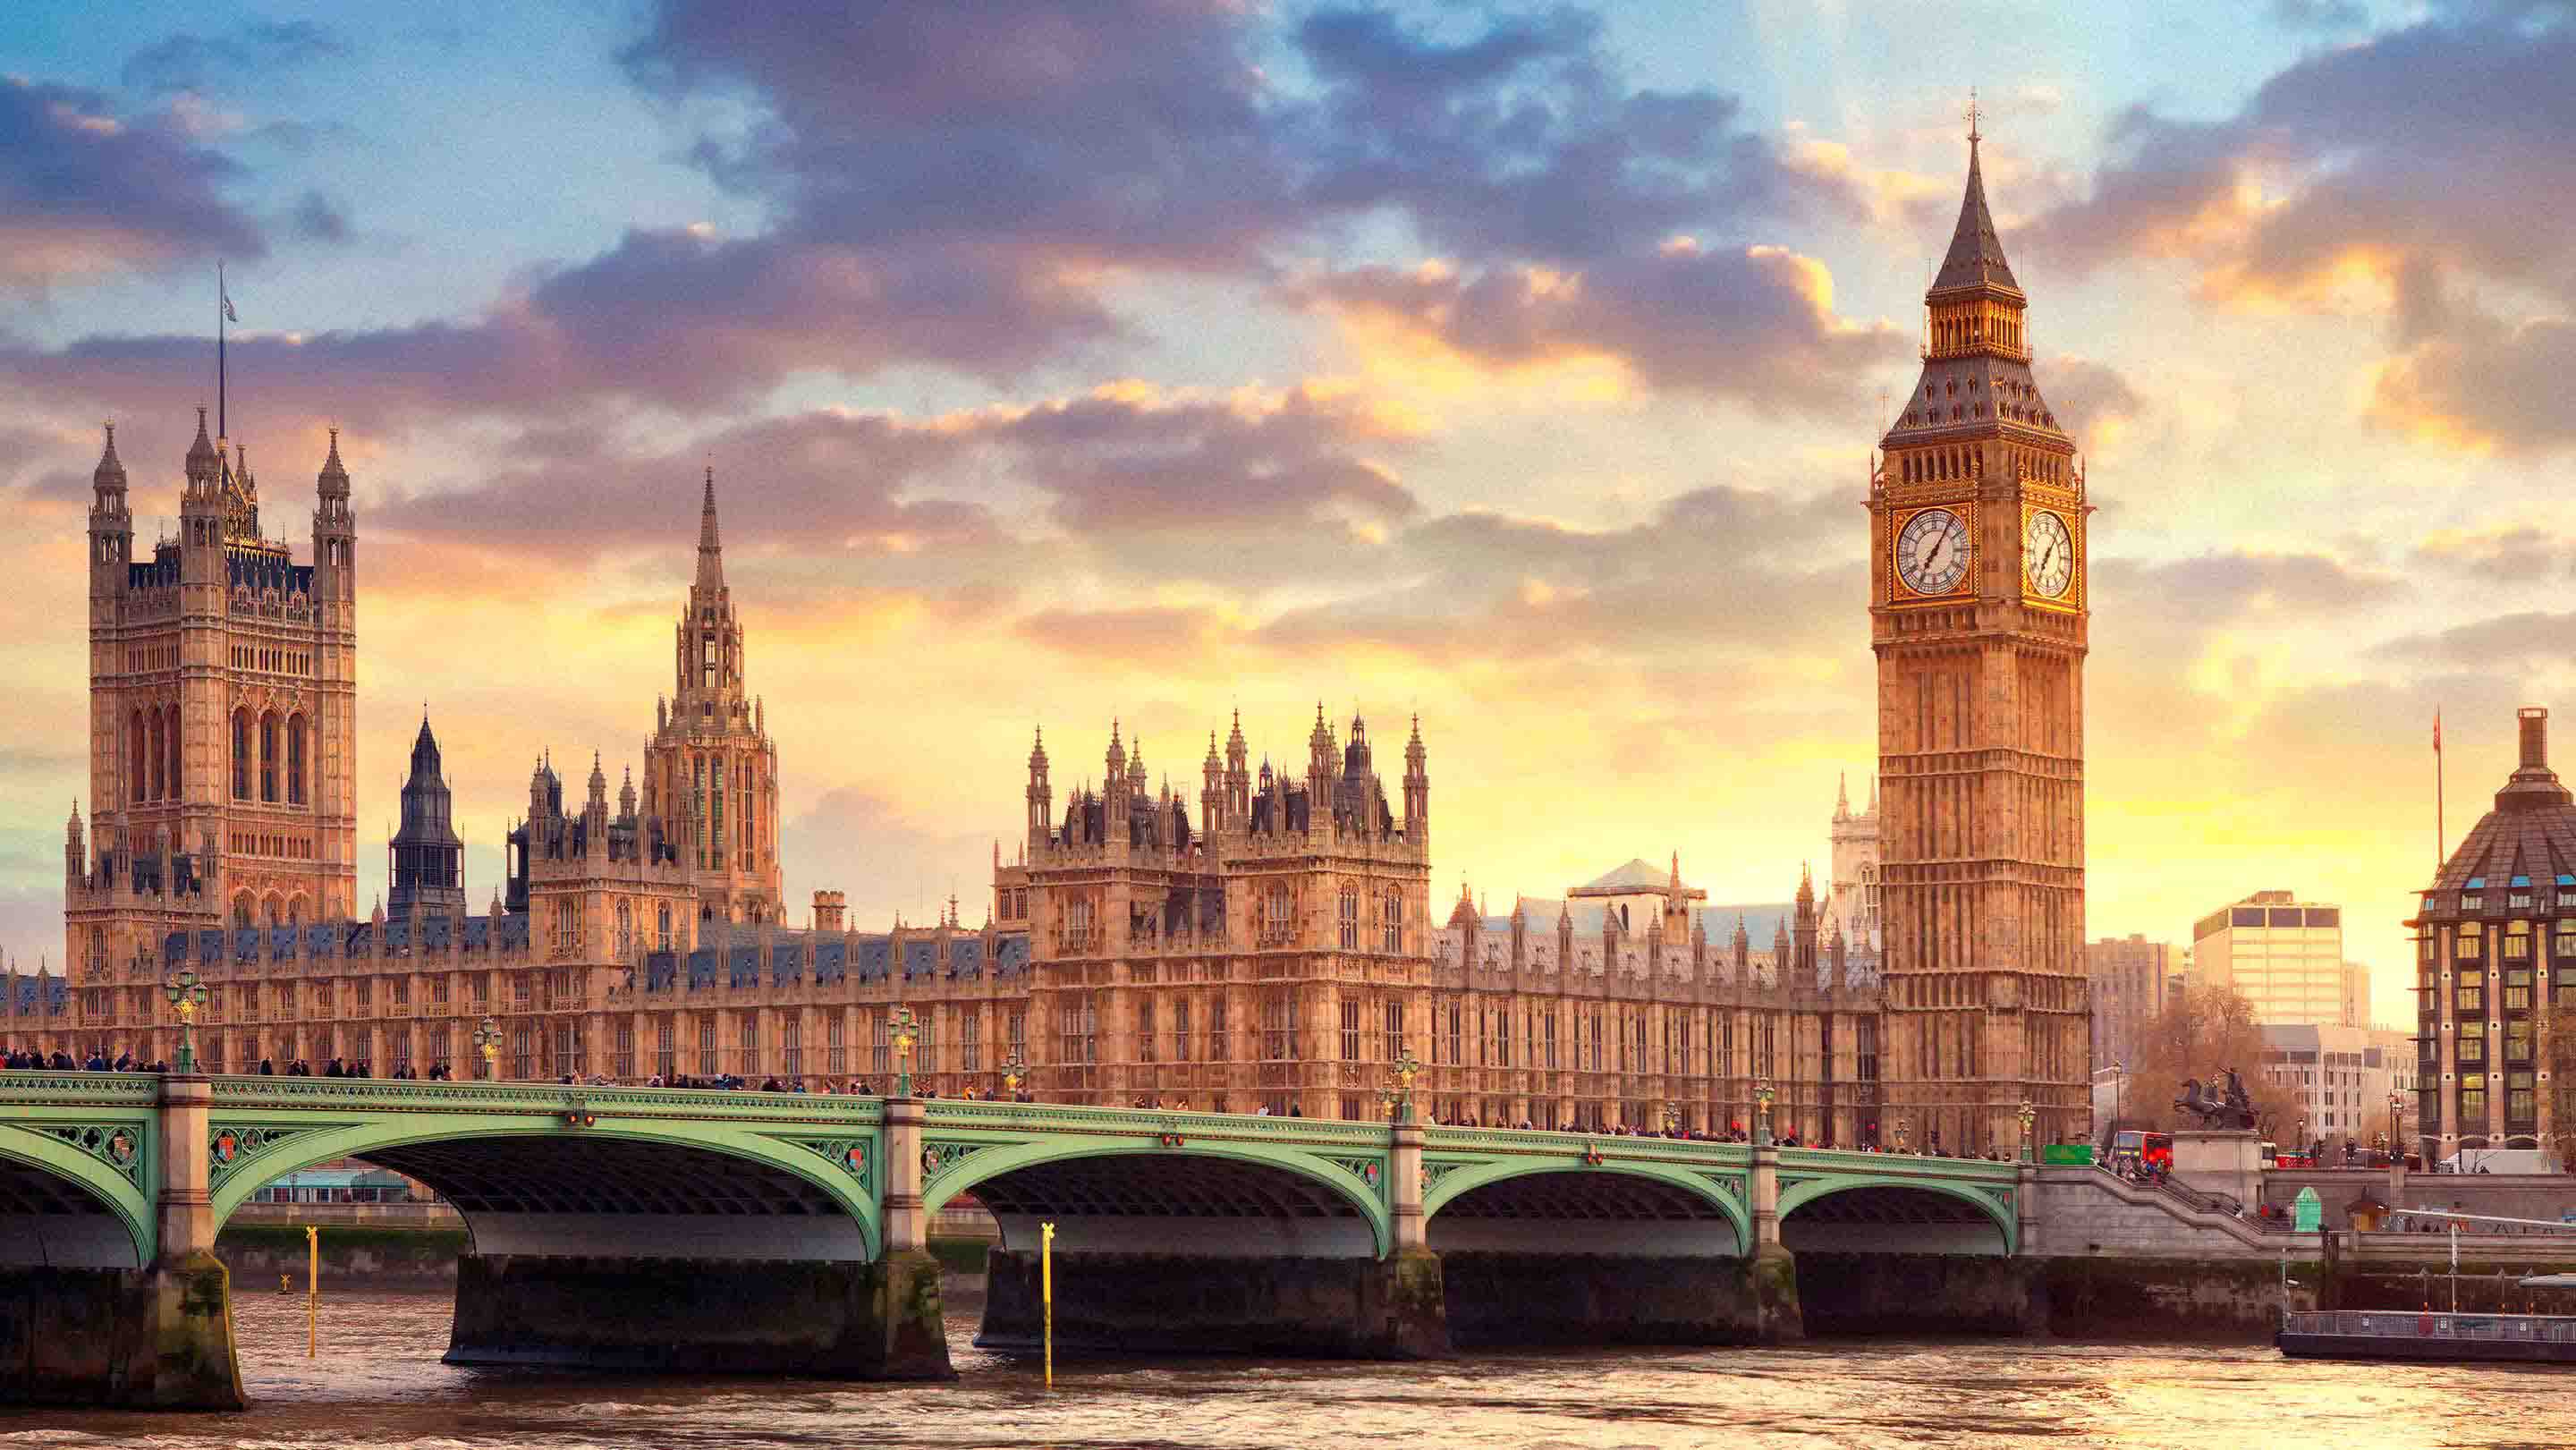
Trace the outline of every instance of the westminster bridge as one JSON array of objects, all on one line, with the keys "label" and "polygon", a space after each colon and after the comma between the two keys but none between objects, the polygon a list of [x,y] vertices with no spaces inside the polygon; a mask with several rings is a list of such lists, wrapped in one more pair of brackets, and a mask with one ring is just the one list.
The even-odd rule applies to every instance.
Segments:
[{"label": "westminster bridge", "polygon": [[358,1156],[428,1183],[462,1214],[473,1246],[460,1262],[449,1360],[891,1379],[950,1375],[928,1216],[969,1194],[998,1221],[980,1343],[1015,1345],[1037,1337],[1039,1225],[1053,1223],[1056,1340],[1097,1349],[1235,1349],[1367,1357],[1441,1357],[1456,1343],[1772,1341],[1801,1334],[1801,1299],[1863,1277],[1873,1255],[2009,1262],[2029,1237],[2035,1168],[2011,1163],[1677,1139],[1001,1102],[570,1085],[8,1071],[0,1083],[0,1362],[0,1399],[222,1407],[241,1403],[226,1273],[211,1251],[225,1219],[267,1181],[314,1162]]}]

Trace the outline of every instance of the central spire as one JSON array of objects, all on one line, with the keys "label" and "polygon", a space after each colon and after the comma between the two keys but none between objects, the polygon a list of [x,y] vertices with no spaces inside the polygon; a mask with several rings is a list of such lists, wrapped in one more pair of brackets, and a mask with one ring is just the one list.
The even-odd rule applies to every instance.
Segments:
[{"label": "central spire", "polygon": [[706,468],[696,585],[701,588],[720,588],[724,583],[712,465]]},{"label": "central spire", "polygon": [[1933,294],[1981,286],[1998,287],[2020,293],[2000,245],[1983,186],[1979,147],[1982,137],[1977,128],[1978,113],[1972,94],[1968,115],[1971,156],[1961,207],[1945,259],[1930,290]]}]

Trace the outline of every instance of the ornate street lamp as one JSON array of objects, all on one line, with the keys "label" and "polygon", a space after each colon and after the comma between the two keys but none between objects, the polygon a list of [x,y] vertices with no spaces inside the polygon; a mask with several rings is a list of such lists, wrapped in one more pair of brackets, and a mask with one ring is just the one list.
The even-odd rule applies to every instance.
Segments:
[{"label": "ornate street lamp", "polygon": [[1003,1063],[1003,1079],[1006,1095],[1011,1100],[1016,1100],[1020,1085],[1025,1080],[1027,1065],[1022,1054],[1014,1049]]},{"label": "ornate street lamp", "polygon": [[1421,1071],[1422,1065],[1408,1046],[1401,1049],[1398,1057],[1391,1065],[1392,1087],[1380,1096],[1392,1121],[1408,1123],[1414,1121],[1415,1112],[1413,1086]]},{"label": "ornate street lamp", "polygon": [[484,1017],[473,1034],[473,1042],[484,1062],[486,1079],[497,1079],[497,1061],[500,1054],[501,1031],[494,1018]]},{"label": "ornate street lamp", "polygon": [[1901,1115],[1896,1121],[1895,1129],[1896,1147],[1899,1153],[1909,1152],[1908,1139],[1910,1119]]},{"label": "ornate street lamp", "polygon": [[2402,1133],[2401,1129],[2403,1109],[2402,1094],[2393,1088],[2389,1095],[2390,1128],[2388,1137],[2389,1149],[2392,1159],[2392,1166],[2402,1166],[2404,1157]]},{"label": "ornate street lamp", "polygon": [[1677,1136],[1681,1121],[1681,1111],[1677,1103],[1669,1100],[1662,1105],[1662,1121],[1666,1136]]},{"label": "ornate street lamp", "polygon": [[2027,1096],[2019,1105],[2018,1116],[2021,1132],[2020,1159],[2024,1162],[2033,1162],[2033,1128],[2037,1114],[2033,1103]]},{"label": "ornate street lamp", "polygon": [[165,983],[165,996],[175,1006],[180,1026],[180,1040],[176,1058],[177,1070],[182,1076],[196,1073],[196,1060],[193,1048],[193,1022],[197,1007],[208,1000],[209,990],[200,983],[199,975],[191,969],[182,971]]},{"label": "ornate street lamp", "polygon": [[1756,1130],[1755,1143],[1759,1146],[1769,1146],[1774,1142],[1771,1112],[1776,1093],[1770,1081],[1766,1078],[1757,1082],[1753,1090],[1753,1095],[1756,1106]]},{"label": "ornate street lamp", "polygon": [[918,1039],[918,1019],[908,1005],[898,1004],[891,1011],[888,1019],[889,1033],[898,1068],[895,1097],[906,1098],[912,1097],[911,1058]]}]

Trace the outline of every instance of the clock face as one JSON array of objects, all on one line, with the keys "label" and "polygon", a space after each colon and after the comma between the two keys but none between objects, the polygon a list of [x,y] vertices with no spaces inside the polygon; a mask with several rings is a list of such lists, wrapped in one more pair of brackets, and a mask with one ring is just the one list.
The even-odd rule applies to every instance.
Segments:
[{"label": "clock face", "polygon": [[1971,543],[1965,521],[1950,509],[1932,508],[1915,513],[1904,523],[1896,542],[1896,566],[1900,579],[1909,589],[1920,595],[1942,595],[1954,590],[1965,576],[1970,559]]},{"label": "clock face", "polygon": [[2062,598],[2073,580],[2074,552],[2069,528],[2061,515],[2045,510],[2034,510],[2026,521],[2024,544],[2025,576],[2029,588],[2041,597]]}]

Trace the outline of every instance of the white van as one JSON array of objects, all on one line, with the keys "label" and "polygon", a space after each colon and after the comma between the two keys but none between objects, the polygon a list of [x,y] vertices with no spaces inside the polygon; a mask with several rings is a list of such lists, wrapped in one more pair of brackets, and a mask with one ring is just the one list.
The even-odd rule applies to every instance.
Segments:
[{"label": "white van", "polygon": [[2537,1149],[2497,1148],[2467,1148],[2441,1160],[2437,1171],[2447,1173],[2548,1174],[2560,1171],[2547,1152]]}]

